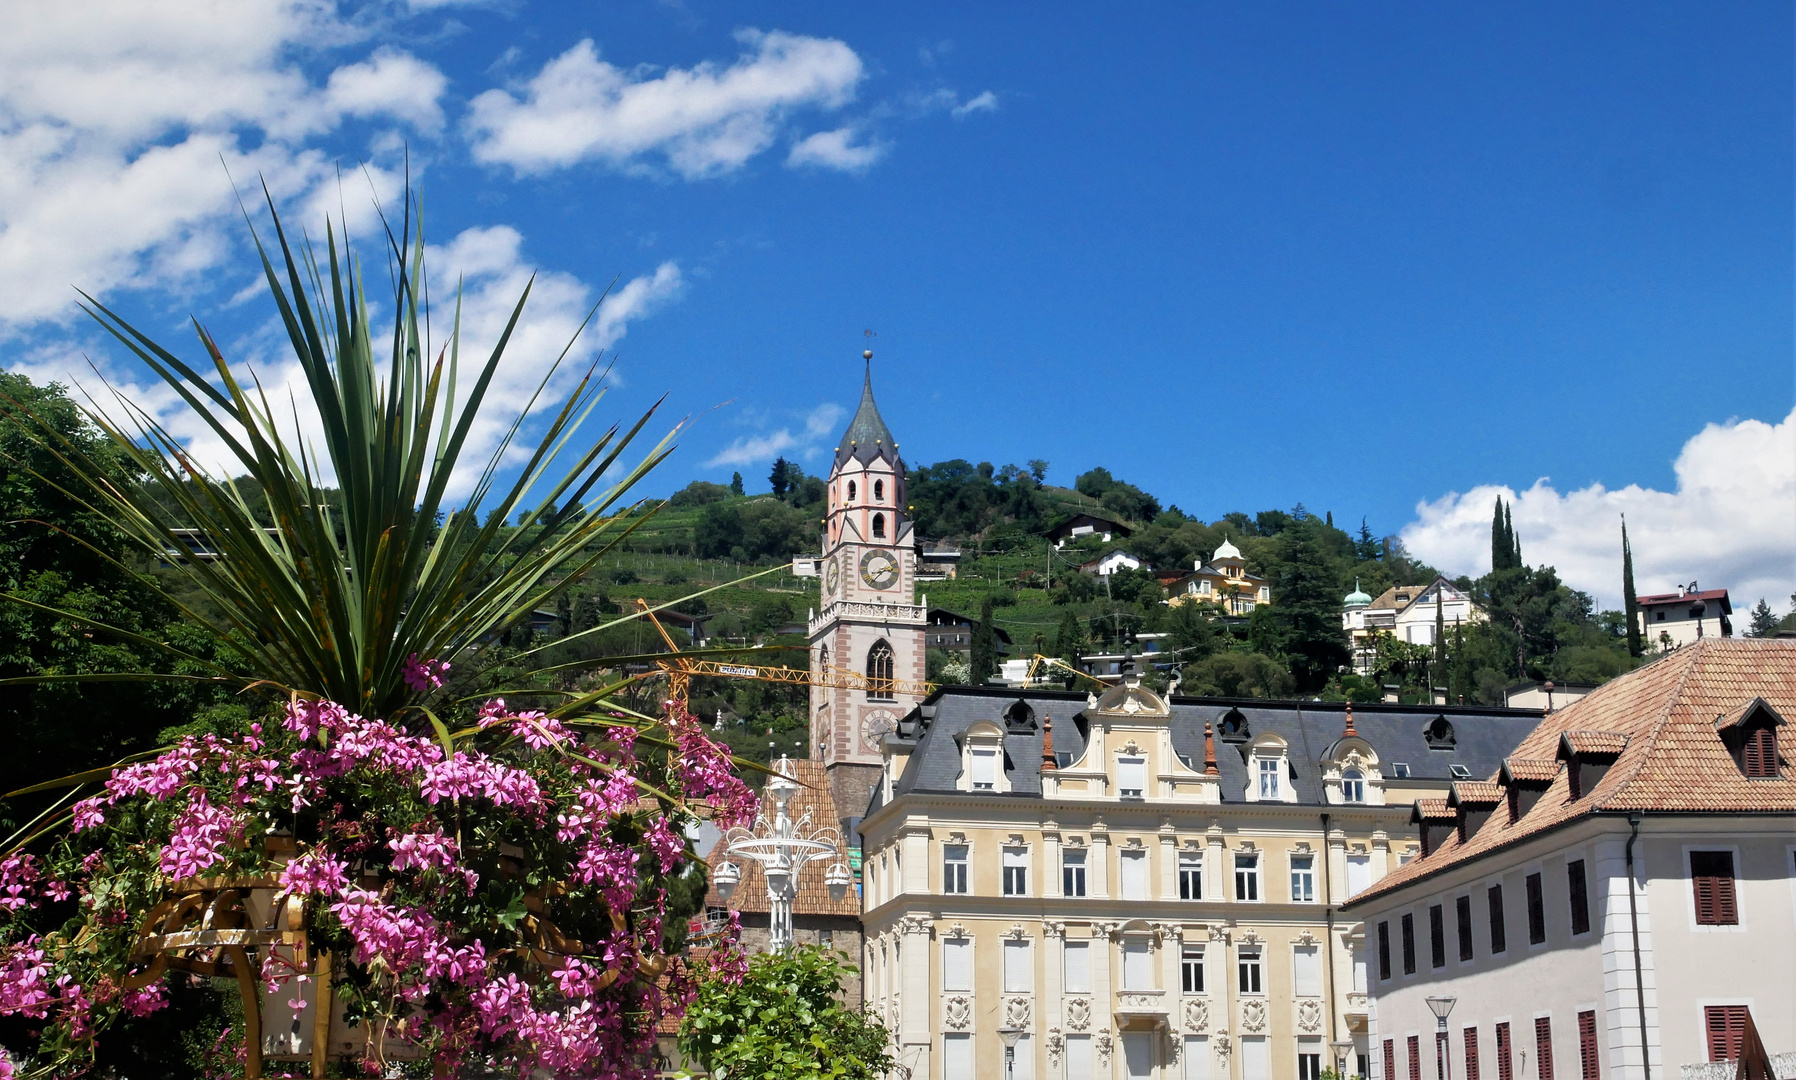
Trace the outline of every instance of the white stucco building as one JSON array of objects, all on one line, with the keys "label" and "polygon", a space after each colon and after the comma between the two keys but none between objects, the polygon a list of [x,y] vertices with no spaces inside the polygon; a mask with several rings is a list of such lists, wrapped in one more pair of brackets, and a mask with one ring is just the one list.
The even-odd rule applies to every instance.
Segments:
[{"label": "white stucco building", "polygon": [[1678,648],[1705,637],[1732,637],[1731,602],[1727,589],[1698,590],[1693,582],[1688,586],[1680,586],[1673,593],[1638,596],[1639,617],[1638,622],[1644,643],[1649,650]]},{"label": "white stucco building", "polygon": [[1389,634],[1397,640],[1408,644],[1434,646],[1437,622],[1449,636],[1457,626],[1485,620],[1486,615],[1467,593],[1439,575],[1431,583],[1419,586],[1391,586],[1375,599],[1357,588],[1343,600],[1342,623],[1351,640],[1355,669],[1361,675],[1369,674],[1375,665],[1377,654],[1375,640],[1379,634]]},{"label": "white stucco building", "polygon": [[[1772,1055],[1796,1050],[1796,738],[1786,719],[1796,715],[1796,641],[1707,638],[1604,686],[1545,719],[1490,778],[1457,783],[1444,799],[1419,799],[1412,814],[1425,853],[1346,905],[1350,918],[1363,919],[1371,960],[1370,1039],[1377,1078],[1435,1080],[1438,1063],[1462,1080],[1690,1080],[1708,1076],[1709,1063],[1736,1057],[1748,1015]],[[1428,1002],[1452,1002],[1444,1032]]]}]

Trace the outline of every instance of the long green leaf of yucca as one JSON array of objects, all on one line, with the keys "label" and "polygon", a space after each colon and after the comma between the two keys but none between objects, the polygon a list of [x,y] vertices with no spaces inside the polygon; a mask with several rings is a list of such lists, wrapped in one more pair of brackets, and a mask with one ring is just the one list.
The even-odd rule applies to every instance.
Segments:
[{"label": "long green leaf of yucca", "polygon": [[[291,241],[272,204],[273,247],[251,228],[261,266],[311,404],[270,399],[258,382],[241,380],[207,330],[194,323],[205,363],[190,365],[86,293],[84,309],[174,391],[227,454],[222,469],[200,463],[146,410],[115,393],[116,408],[86,411],[145,480],[127,486],[17,403],[3,402],[86,487],[66,494],[107,517],[151,555],[185,551],[178,529],[197,529],[217,558],[172,560],[204,597],[226,655],[219,664],[183,655],[201,668],[333,699],[373,715],[388,715],[410,701],[404,667],[412,655],[454,662],[552,598],[641,522],[622,502],[629,489],[668,454],[674,430],[627,468],[618,464],[656,411],[594,435],[583,432],[603,394],[597,366],[578,378],[558,408],[547,409],[534,447],[520,448],[524,424],[576,342],[570,343],[483,464],[463,461],[479,413],[525,311],[529,288],[520,296],[500,337],[469,379],[460,372],[460,294],[448,337],[430,353],[423,234],[408,193],[404,227],[385,237],[393,285],[390,334],[373,332],[360,264],[328,226],[321,250]],[[319,425],[317,446],[301,442],[302,416]],[[456,490],[467,491],[461,506],[447,505]],[[164,592],[190,618],[202,615]],[[521,461],[506,484],[500,476]]]}]

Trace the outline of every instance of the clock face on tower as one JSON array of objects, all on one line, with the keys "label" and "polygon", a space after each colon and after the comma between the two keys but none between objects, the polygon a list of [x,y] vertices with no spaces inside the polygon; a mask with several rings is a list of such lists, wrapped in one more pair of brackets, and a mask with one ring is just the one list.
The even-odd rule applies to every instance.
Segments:
[{"label": "clock face on tower", "polygon": [[877,549],[864,554],[860,562],[860,574],[864,583],[871,588],[881,590],[892,588],[899,580],[899,566],[896,558],[891,552]]},{"label": "clock face on tower", "polygon": [[835,595],[839,584],[840,572],[838,561],[832,558],[827,563],[825,575],[825,587],[827,594]]}]

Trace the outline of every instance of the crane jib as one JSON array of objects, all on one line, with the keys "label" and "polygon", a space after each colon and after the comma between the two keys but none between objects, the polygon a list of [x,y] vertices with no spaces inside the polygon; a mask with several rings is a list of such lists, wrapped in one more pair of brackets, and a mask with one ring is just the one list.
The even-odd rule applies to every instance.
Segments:
[{"label": "crane jib", "polygon": [[719,665],[718,669],[721,674],[743,677],[757,677],[760,673],[758,668],[750,667],[724,665]]}]

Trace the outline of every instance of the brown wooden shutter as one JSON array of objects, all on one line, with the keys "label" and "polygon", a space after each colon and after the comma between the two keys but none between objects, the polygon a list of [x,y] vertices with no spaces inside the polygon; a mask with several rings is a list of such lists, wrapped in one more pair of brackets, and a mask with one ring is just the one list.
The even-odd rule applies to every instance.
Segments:
[{"label": "brown wooden shutter", "polygon": [[1513,1080],[1513,1059],[1510,1024],[1506,1021],[1495,1025],[1498,1071],[1498,1080]]},{"label": "brown wooden shutter", "polygon": [[1705,1024],[1710,1062],[1734,1060],[1740,1057],[1748,1009],[1743,1004],[1705,1007]]},{"label": "brown wooden shutter", "polygon": [[1463,1032],[1463,1036],[1465,1059],[1465,1080],[1480,1080],[1479,1071],[1479,1060],[1478,1029],[1474,1026],[1467,1026]]},{"label": "brown wooden shutter", "polygon": [[1598,1043],[1595,1011],[1581,1011],[1577,1016],[1580,1046],[1581,1080],[1599,1080]]},{"label": "brown wooden shutter", "polygon": [[1736,925],[1738,921],[1734,876],[1733,855],[1731,851],[1695,851],[1690,853],[1690,862],[1697,921],[1701,925]]},{"label": "brown wooden shutter", "polygon": [[1544,944],[1546,937],[1542,876],[1538,873],[1525,876],[1525,890],[1530,944]]},{"label": "brown wooden shutter", "polygon": [[1411,1035],[1407,1037],[1408,1069],[1409,1080],[1421,1080],[1421,1062],[1419,1052],[1419,1036]]},{"label": "brown wooden shutter", "polygon": [[1576,934],[1587,933],[1590,929],[1590,917],[1587,890],[1586,868],[1584,860],[1574,860],[1567,863],[1568,895],[1569,900],[1571,933]]},{"label": "brown wooden shutter", "polygon": [[1745,776],[1757,778],[1775,778],[1779,776],[1777,752],[1774,729],[1768,726],[1760,726],[1747,733],[1742,749],[1742,765]]},{"label": "brown wooden shutter", "polygon": [[1383,1072],[1384,1080],[1396,1080],[1396,1064],[1394,1039],[1386,1039],[1383,1043]]},{"label": "brown wooden shutter", "polygon": [[1538,1080],[1554,1080],[1554,1065],[1552,1045],[1551,1017],[1536,1017],[1535,1024]]}]

